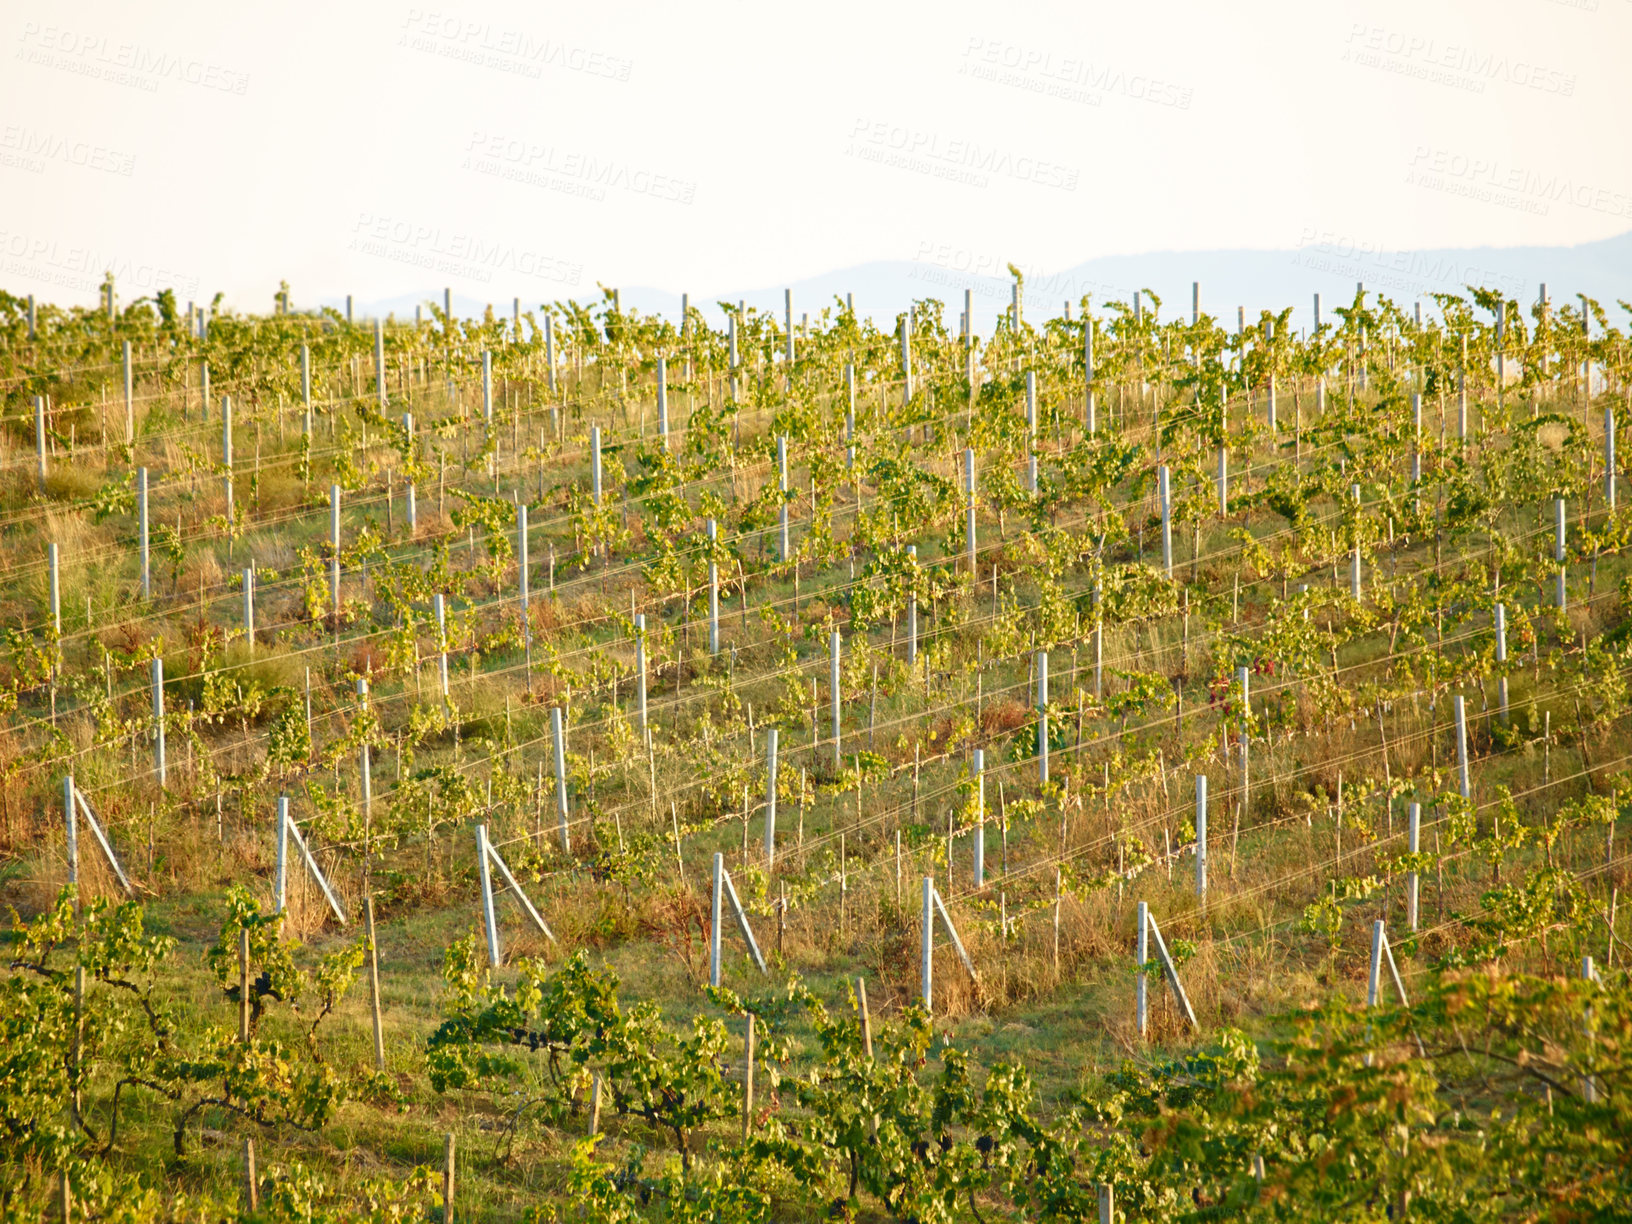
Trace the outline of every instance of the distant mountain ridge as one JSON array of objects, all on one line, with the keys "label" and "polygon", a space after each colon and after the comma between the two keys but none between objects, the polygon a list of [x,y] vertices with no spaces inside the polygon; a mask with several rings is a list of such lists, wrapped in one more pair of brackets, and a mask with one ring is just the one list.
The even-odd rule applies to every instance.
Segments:
[{"label": "distant mountain ridge", "polygon": [[[1555,303],[1585,293],[1619,316],[1618,299],[1632,300],[1632,236],[1632,232],[1576,246],[1480,247],[1377,251],[1312,233],[1301,246],[1280,250],[1173,251],[1098,257],[1059,272],[1026,274],[1023,310],[1031,318],[1056,317],[1069,300],[1074,315],[1084,294],[1099,304],[1150,288],[1161,298],[1162,316],[1189,315],[1192,282],[1200,282],[1202,310],[1230,324],[1243,306],[1251,319],[1262,309],[1294,307],[1293,326],[1310,325],[1314,293],[1322,294],[1323,311],[1352,301],[1357,281],[1407,307],[1420,299],[1425,312],[1435,312],[1431,292],[1464,293],[1468,283],[1499,289],[1520,302],[1534,302],[1543,283]],[[977,331],[987,332],[1011,300],[1012,281],[1004,268],[966,267],[970,260],[929,250],[919,259],[869,262],[780,285],[690,296],[693,304],[712,313],[718,301],[743,301],[759,310],[783,311],[785,289],[792,288],[795,313],[816,315],[851,294],[858,311],[888,328],[910,300],[942,300],[948,327],[956,328],[966,288],[971,292]],[[621,287],[622,302],[645,313],[679,314],[681,293],[644,286]],[[416,306],[443,298],[438,286],[419,297],[408,295],[355,306],[357,314],[411,316]],[[481,315],[488,303],[455,292],[454,312],[461,317]],[[592,283],[558,295],[588,302],[600,297]],[[513,298],[491,302],[496,314],[509,315]],[[538,307],[538,294],[522,300],[523,311]],[[344,297],[322,303],[344,308]]]}]

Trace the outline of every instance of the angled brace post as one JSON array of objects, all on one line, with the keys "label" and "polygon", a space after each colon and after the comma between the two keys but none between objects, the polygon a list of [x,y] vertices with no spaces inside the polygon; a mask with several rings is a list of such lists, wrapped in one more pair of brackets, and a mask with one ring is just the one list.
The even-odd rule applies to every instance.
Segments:
[{"label": "angled brace post", "polygon": [[478,824],[475,829],[485,931],[491,965],[495,968],[499,967],[501,960],[499,937],[492,890],[489,847],[485,825]]},{"label": "angled brace post", "polygon": [[[1381,968],[1385,960],[1395,986],[1401,1008],[1409,1008],[1410,1004],[1386,932],[1386,923],[1381,919],[1374,921],[1372,955],[1368,978],[1368,1007],[1376,1006],[1379,1000],[1381,981]],[[1426,1050],[1419,1033],[1413,1028],[1413,1036],[1421,1056],[1426,1057]]]},{"label": "angled brace post", "polygon": [[1383,937],[1383,950],[1394,982],[1401,1006],[1406,1007],[1410,1006],[1401,976],[1392,953],[1392,948],[1385,931]]},{"label": "angled brace post", "polygon": [[758,946],[728,871],[722,871],[722,878],[724,886],[740,931],[747,945],[753,960],[762,974],[768,974],[768,968]]},{"label": "angled brace post", "polygon": [[713,865],[713,882],[710,915],[710,986],[719,987],[721,979],[721,955],[723,904],[728,899],[734,916],[756,966],[763,973],[769,973],[728,873],[725,869],[723,853],[715,853]]},{"label": "angled brace post", "polygon": [[978,982],[978,974],[970,957],[964,947],[941,897],[937,887],[932,893],[935,909],[946,929],[958,957],[972,980]]},{"label": "angled brace post", "polygon": [[291,835],[308,869],[319,885],[331,909],[341,924],[346,925],[348,920],[329,884],[319,867],[292,817],[288,814],[288,802],[286,796],[278,799],[278,832],[276,912],[283,912],[286,907],[288,840]]},{"label": "angled brace post", "polygon": [[[485,844],[486,850],[493,863],[498,869],[508,887],[515,895],[527,915],[540,932],[546,935],[552,942],[556,942],[556,938],[530,900],[523,891],[497,849],[486,835],[485,826],[478,826],[481,831],[479,838]],[[491,885],[489,877],[489,889]]]},{"label": "angled brace post", "polygon": [[74,886],[77,893],[79,883],[77,823],[75,799],[76,790],[71,773],[64,776],[63,783],[67,867],[69,883]]},{"label": "angled brace post", "polygon": [[1410,1007],[1402,980],[1397,968],[1386,932],[1386,924],[1381,918],[1374,921],[1371,961],[1369,969],[1367,1007],[1378,1006],[1381,989],[1381,967],[1386,962],[1395,985],[1401,1006]]},{"label": "angled brace post", "polygon": [[1176,971],[1176,967],[1172,961],[1154,915],[1147,910],[1147,919],[1150,933],[1153,938],[1158,956],[1163,965],[1164,971],[1176,1000],[1192,1029],[1198,1032],[1200,1027]]},{"label": "angled brace post", "polygon": [[118,860],[105,833],[82,792],[75,785],[74,794],[79,809],[89,825],[108,863],[128,895],[134,899],[137,895],[137,891],[131,883]]}]

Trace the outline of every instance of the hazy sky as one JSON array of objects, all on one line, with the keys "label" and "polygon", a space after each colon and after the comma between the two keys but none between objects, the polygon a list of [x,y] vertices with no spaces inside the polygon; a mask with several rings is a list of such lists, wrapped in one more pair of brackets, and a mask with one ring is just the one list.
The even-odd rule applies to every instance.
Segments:
[{"label": "hazy sky", "polygon": [[263,309],[283,278],[298,305],[353,292],[363,301],[440,288],[494,302],[594,296],[596,282],[707,294],[775,284],[875,259],[926,259],[950,268],[1050,272],[1102,254],[1345,243],[1391,247],[1577,243],[1632,230],[1632,140],[1625,136],[1624,54],[1632,44],[1630,0],[1433,3],[871,4],[407,4],[375,0],[251,5],[5,0],[0,12],[0,288],[89,303],[109,266],[125,299],[173,283],[182,296]]}]

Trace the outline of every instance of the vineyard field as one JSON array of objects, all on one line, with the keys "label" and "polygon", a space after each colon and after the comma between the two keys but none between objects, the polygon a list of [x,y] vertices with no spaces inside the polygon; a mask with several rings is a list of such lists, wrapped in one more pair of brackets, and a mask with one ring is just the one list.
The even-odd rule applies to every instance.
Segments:
[{"label": "vineyard field", "polygon": [[1632,1196],[1632,1002],[1623,909],[1632,798],[1632,512],[1616,452],[1616,418],[1632,419],[1631,306],[1468,289],[1403,303],[1358,286],[1294,329],[1291,311],[1173,309],[1152,292],[1043,309],[1014,269],[1013,302],[988,335],[970,328],[970,301],[917,300],[881,324],[836,299],[764,311],[718,302],[667,318],[624,308],[618,292],[453,318],[440,295],[406,319],[291,309],[287,285],[263,314],[105,292],[94,310],[0,295],[0,897],[13,911],[0,978],[0,1218],[23,1220],[808,1220],[1621,1219]]}]

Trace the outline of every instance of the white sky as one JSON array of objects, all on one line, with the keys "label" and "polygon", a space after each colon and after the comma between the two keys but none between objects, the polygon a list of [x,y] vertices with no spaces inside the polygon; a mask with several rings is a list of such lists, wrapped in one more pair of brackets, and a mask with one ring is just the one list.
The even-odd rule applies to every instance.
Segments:
[{"label": "white sky", "polygon": [[1298,246],[1316,239],[1389,248],[1578,243],[1632,230],[1632,141],[1624,133],[1624,54],[1632,45],[1630,0],[1218,4],[1194,0],[1154,4],[831,3],[784,7],[724,1],[687,4],[413,4],[367,0],[255,4],[4,0],[0,15],[0,288],[89,304],[105,266],[119,274],[122,299],[172,283],[183,297],[265,309],[281,277],[299,305],[354,292],[362,302],[440,289],[495,302],[595,295],[595,282],[709,294],[778,284],[873,260],[1007,261],[1044,274],[1102,254]]}]

